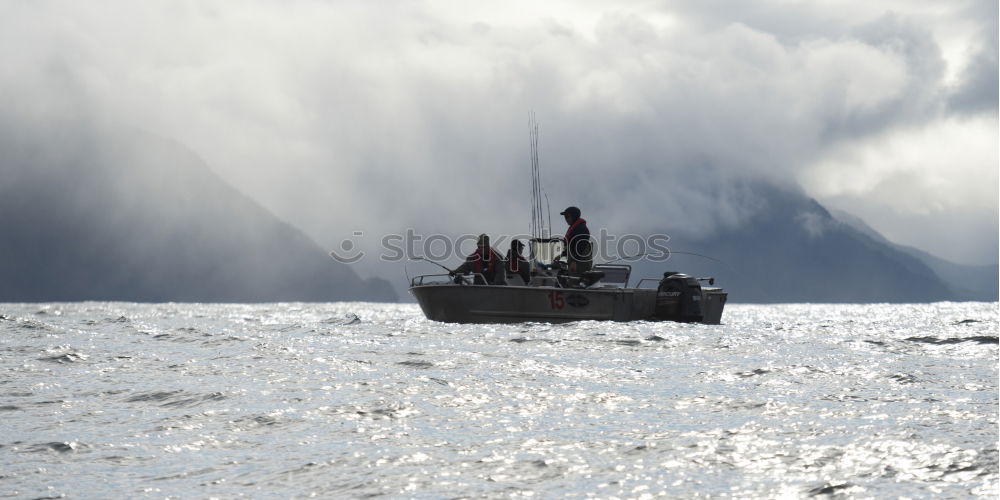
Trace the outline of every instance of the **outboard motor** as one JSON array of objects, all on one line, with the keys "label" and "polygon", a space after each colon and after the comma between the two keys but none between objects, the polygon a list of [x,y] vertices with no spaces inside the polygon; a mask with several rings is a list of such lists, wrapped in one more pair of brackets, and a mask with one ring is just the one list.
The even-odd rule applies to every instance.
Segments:
[{"label": "outboard motor", "polygon": [[667,320],[687,322],[699,322],[703,320],[701,285],[697,279],[691,276],[675,272],[666,272],[658,287],[655,312],[657,318]]}]

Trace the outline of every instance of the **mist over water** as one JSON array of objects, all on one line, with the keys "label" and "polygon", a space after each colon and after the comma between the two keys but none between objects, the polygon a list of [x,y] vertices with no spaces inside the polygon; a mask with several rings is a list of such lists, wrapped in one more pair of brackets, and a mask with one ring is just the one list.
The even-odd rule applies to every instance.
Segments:
[{"label": "mist over water", "polygon": [[202,497],[489,497],[751,497],[848,495],[854,497],[996,497],[998,490],[997,303],[944,303],[913,305],[731,305],[719,326],[645,322],[495,325],[452,325],[426,321],[415,305],[364,303],[230,305],[92,303],[0,305],[0,495],[13,498]]}]

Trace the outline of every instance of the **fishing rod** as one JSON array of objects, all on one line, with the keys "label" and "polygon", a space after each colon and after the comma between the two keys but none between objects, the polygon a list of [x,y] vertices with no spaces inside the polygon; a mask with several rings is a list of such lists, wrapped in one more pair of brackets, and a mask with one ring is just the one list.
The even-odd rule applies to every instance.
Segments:
[{"label": "fishing rod", "polygon": [[[669,251],[670,254],[675,254],[695,256],[703,258],[723,265],[732,273],[745,279],[745,275],[734,268],[726,262],[716,258],[694,252],[674,251]],[[768,298],[773,298],[773,295],[761,286],[756,281],[752,281],[751,285]]]},{"label": "fishing rod", "polygon": [[624,260],[628,260],[646,256],[648,254],[644,253],[634,255],[630,256],[620,257],[616,259],[602,263],[602,264],[599,265],[606,265],[611,264]]},{"label": "fishing rod", "polygon": [[414,261],[425,261],[431,263],[440,267],[446,271],[450,274],[454,271],[450,269],[441,264],[423,257],[415,257],[407,260]]},{"label": "fishing rod", "polygon": [[732,270],[731,266],[722,260],[701,254],[692,252],[676,251],[668,250],[668,254],[673,254],[688,255],[695,256],[707,259],[724,265]]},{"label": "fishing rod", "polygon": [[547,192],[543,191],[546,203],[546,207],[548,212],[548,226],[546,232],[547,236],[551,236],[551,209],[549,204],[549,200]]},{"label": "fishing rod", "polygon": [[530,162],[530,169],[532,181],[531,194],[531,220],[530,229],[531,233],[534,238],[539,238],[543,236],[545,221],[541,200],[543,195],[540,179],[538,138],[539,134],[538,125],[535,113],[529,110],[528,121],[529,130]]},{"label": "fishing rod", "polygon": [[[726,262],[709,256],[692,252],[676,251],[668,250],[668,254],[675,254],[696,256],[719,263],[731,268]],[[629,260],[646,256],[648,253],[641,253],[630,256],[620,257],[610,261],[605,262],[600,265],[611,264],[624,260]]]}]

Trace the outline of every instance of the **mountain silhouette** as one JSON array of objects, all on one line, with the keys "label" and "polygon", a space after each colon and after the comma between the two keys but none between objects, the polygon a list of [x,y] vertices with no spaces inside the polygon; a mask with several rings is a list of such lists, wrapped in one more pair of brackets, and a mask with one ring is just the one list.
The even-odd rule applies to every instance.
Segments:
[{"label": "mountain silhouette", "polygon": [[747,184],[743,190],[755,198],[756,211],[738,223],[718,228],[710,235],[701,235],[691,231],[674,231],[665,223],[662,230],[671,237],[668,247],[674,252],[666,262],[638,262],[633,264],[633,278],[660,277],[665,270],[716,278],[716,284],[730,291],[730,301],[758,303],[858,303],[881,302],[899,303],[956,300],[996,300],[995,288],[992,296],[980,294],[972,295],[939,276],[926,262],[884,240],[859,230],[834,218],[823,206],[799,191],[757,182]]},{"label": "mountain silhouette", "polygon": [[[5,177],[0,184],[0,302],[101,300],[207,302],[342,301],[346,300],[395,301],[399,297],[388,282],[377,279],[363,280],[346,265],[334,261],[314,241],[220,179],[200,158],[182,146],[143,131],[77,123],[36,128],[0,121],[0,167]],[[833,215],[799,190],[758,181],[727,179],[739,189],[721,189],[707,180],[698,187],[700,198],[722,200],[736,191],[742,199],[731,206],[753,207],[734,221],[722,222],[704,233],[673,220],[678,214],[650,212],[646,225],[672,237],[667,246],[674,252],[666,262],[633,262],[632,284],[642,277],[658,278],[667,270],[714,277],[735,302],[811,302],[815,303],[918,302],[997,299],[996,266],[960,266],[890,242],[860,221]],[[590,222],[600,224],[600,213],[589,214]]]},{"label": "mountain silhouette", "polygon": [[831,212],[834,217],[875,240],[897,249],[922,261],[940,277],[945,280],[956,294],[956,300],[989,301],[997,301],[1000,290],[1000,268],[997,264],[981,265],[955,263],[910,246],[893,243],[868,225],[863,219],[840,211]]},{"label": "mountain silhouette", "polygon": [[395,301],[398,296],[384,280],[362,280],[350,268],[331,259],[326,252],[299,230],[282,221],[215,175],[202,160],[184,147],[142,131],[96,126],[90,129],[79,123],[48,128],[42,141],[37,130],[26,131],[0,124],[0,149],[6,153],[0,163],[6,179],[0,184],[0,302],[65,301],[93,300],[209,302],[336,301],[348,300]]}]

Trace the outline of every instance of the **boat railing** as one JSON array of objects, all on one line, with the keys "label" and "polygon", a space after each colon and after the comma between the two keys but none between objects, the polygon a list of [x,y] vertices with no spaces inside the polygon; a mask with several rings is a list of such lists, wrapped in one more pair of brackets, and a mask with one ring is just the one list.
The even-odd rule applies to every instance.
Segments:
[{"label": "boat railing", "polygon": [[[468,285],[475,284],[476,278],[478,278],[484,283],[488,283],[483,274],[479,273],[461,274],[455,275],[454,274],[428,274],[415,276],[411,280],[411,287],[435,284],[447,284],[452,282],[456,278],[460,278],[459,284],[463,284]],[[430,278],[444,278],[444,280],[427,282],[425,281]]]},{"label": "boat railing", "polygon": [[652,282],[656,282],[658,287],[661,280],[661,278],[643,278],[639,280],[640,281],[636,284],[636,288],[642,288],[643,283],[648,281]]}]

